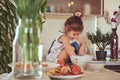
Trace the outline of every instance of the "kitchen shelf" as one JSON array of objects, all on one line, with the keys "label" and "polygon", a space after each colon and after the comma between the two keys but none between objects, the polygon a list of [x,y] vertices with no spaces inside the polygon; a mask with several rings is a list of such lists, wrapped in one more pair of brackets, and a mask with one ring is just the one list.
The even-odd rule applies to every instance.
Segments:
[{"label": "kitchen shelf", "polygon": [[[59,0],[61,1],[53,0],[48,0],[47,5],[47,12],[54,13],[52,12],[59,13],[57,12],[62,13],[72,13],[76,11],[77,10],[81,11],[83,14],[103,14],[104,8],[104,0]],[[72,1],[73,4],[71,4]],[[70,4],[72,5],[69,5]]]},{"label": "kitchen shelf", "polygon": [[[73,13],[51,13],[47,12],[46,15],[46,17],[57,18],[69,17],[73,15]],[[99,14],[93,14],[89,15],[83,15],[83,18],[87,17],[88,18],[93,17],[97,17],[98,18],[103,17]]]}]

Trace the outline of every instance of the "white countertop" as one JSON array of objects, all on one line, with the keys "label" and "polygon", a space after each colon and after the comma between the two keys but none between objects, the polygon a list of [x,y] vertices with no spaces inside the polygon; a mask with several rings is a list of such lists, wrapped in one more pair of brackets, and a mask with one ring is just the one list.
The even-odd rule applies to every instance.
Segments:
[{"label": "white countertop", "polygon": [[[105,69],[104,69],[100,72],[94,72],[90,70],[85,70],[84,73],[85,75],[84,76],[80,78],[72,79],[73,80],[120,80],[120,73],[115,72],[111,70]],[[50,79],[53,80],[59,80],[57,79]]]},{"label": "white countertop", "polygon": [[105,62],[107,66],[108,65],[120,65],[120,60],[116,61],[107,61]]},{"label": "white countertop", "polygon": [[[101,72],[94,72],[90,70],[85,70],[84,72],[84,76],[79,78],[73,79],[71,80],[120,80],[120,73],[115,72],[111,70],[109,70],[104,68]],[[45,73],[47,72],[44,72],[42,78],[40,79],[33,79],[36,80],[60,80],[58,79],[53,79],[49,78],[47,74]],[[9,75],[10,78],[7,80],[17,80],[19,79],[15,79],[13,76],[13,74]],[[33,80],[32,78],[31,80]],[[22,80],[23,80],[23,79],[22,78]],[[25,79],[24,78],[24,80],[25,80]],[[27,80],[27,79],[26,78],[26,80]]]},{"label": "white countertop", "polygon": [[[73,79],[71,80],[120,80],[120,73],[114,72],[116,71],[109,70],[105,68],[101,71],[99,72],[93,72],[91,68],[90,70],[89,66],[86,71],[85,69],[84,72],[83,70],[84,76],[79,78]],[[4,74],[0,75],[0,80],[17,80],[19,79],[15,79],[13,76],[13,73],[12,72],[9,74]],[[43,70],[43,74],[41,79],[30,79],[33,80],[59,80],[57,79],[52,79],[47,75],[46,71]],[[106,65],[120,65],[120,60],[116,61],[106,61]],[[27,78],[26,80],[28,80]]]},{"label": "white countertop", "polygon": [[[45,73],[47,72],[43,72],[42,78],[40,79],[29,79],[32,80],[51,80],[47,74]],[[13,73],[8,80],[29,80],[27,79],[17,79],[13,77]]]}]

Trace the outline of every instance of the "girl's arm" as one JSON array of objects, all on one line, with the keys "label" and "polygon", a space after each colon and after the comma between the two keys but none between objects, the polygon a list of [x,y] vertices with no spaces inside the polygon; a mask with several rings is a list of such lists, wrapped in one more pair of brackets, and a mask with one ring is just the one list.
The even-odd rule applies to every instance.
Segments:
[{"label": "girl's arm", "polygon": [[60,40],[63,44],[67,53],[69,56],[76,55],[74,51],[74,49],[70,44],[69,40],[67,36],[63,35],[60,39]]},{"label": "girl's arm", "polygon": [[78,40],[80,44],[80,48],[78,52],[79,55],[84,55],[86,47],[86,45],[84,41],[80,38],[76,39]]}]

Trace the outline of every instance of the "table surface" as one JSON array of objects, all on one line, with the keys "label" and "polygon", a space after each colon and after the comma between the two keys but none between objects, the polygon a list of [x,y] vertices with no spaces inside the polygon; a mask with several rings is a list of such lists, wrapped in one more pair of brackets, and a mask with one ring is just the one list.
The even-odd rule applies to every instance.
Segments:
[{"label": "table surface", "polygon": [[[40,79],[29,79],[32,80],[51,80],[47,74],[45,73],[47,72],[43,72],[42,78]],[[27,79],[18,79],[14,78],[12,72],[9,78],[9,80],[29,80]]]},{"label": "table surface", "polygon": [[[115,72],[111,70],[105,69],[105,68],[101,71],[100,72],[94,72],[92,70],[88,69],[83,71],[84,72],[84,76],[83,77],[77,78],[71,80],[120,80],[120,73]],[[49,76],[46,74],[46,72],[43,72],[43,75],[41,79],[30,79],[30,80],[56,80],[57,79],[49,78]],[[20,80],[20,79],[16,79],[13,77],[13,74],[9,75],[10,77],[9,80]],[[24,80],[28,80],[28,79],[24,79]],[[59,80],[58,78],[57,80]],[[62,79],[62,80],[64,80]],[[22,79],[23,80],[23,79]],[[66,80],[66,79],[65,80]]]}]

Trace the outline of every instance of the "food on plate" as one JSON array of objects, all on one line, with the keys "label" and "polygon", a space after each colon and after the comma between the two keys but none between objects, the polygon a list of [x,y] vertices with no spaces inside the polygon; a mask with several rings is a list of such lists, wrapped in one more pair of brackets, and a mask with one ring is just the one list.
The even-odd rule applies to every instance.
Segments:
[{"label": "food on plate", "polygon": [[52,69],[47,72],[51,73],[53,75],[58,75],[56,76],[61,75],[79,75],[83,72],[81,72],[81,68],[78,66],[74,64],[70,65],[66,65],[62,66],[61,65],[56,68]]},{"label": "food on plate", "polygon": [[59,60],[56,62],[62,66],[66,65],[65,64],[64,60]]},{"label": "food on plate", "polygon": [[71,71],[71,73],[74,75],[80,74],[81,72],[81,68],[77,65],[72,65],[71,68],[72,66]]},{"label": "food on plate", "polygon": [[48,67],[48,64],[43,63],[42,66],[43,67]]},{"label": "food on plate", "polygon": [[71,69],[69,65],[65,65],[67,66],[63,66],[61,69],[60,73],[64,75],[66,75],[70,73],[71,73]]},{"label": "food on plate", "polygon": [[55,74],[57,73],[56,70],[57,69],[50,69],[48,72],[54,75]]}]

